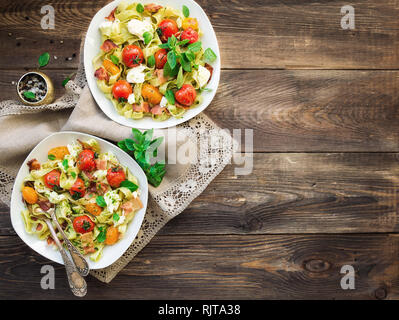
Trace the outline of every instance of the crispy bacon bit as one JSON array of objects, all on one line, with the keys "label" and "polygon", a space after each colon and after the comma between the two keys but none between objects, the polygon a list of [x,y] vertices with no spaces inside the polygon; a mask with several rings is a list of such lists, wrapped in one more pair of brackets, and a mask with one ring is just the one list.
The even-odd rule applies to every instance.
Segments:
[{"label": "crispy bacon bit", "polygon": [[118,46],[112,41],[108,39],[106,40],[105,40],[103,44],[102,44],[100,48],[102,48],[100,49],[107,53],[108,52],[116,48],[118,48]]},{"label": "crispy bacon bit", "polygon": [[210,77],[208,81],[208,83],[210,82],[213,74],[213,67],[207,63],[204,64],[206,65],[204,65],[207,70],[208,68],[208,70],[210,73]]},{"label": "crispy bacon bit", "polygon": [[146,102],[142,102],[141,105],[134,104],[132,107],[133,107],[133,111],[136,112],[146,112],[146,113],[150,112],[150,108],[148,103]]},{"label": "crispy bacon bit", "polygon": [[167,78],[165,77],[164,76],[164,70],[162,69],[157,69],[154,71],[154,75],[157,76],[158,80],[159,80],[160,84],[161,85],[167,82]]},{"label": "crispy bacon bit", "polygon": [[109,76],[105,69],[102,67],[100,67],[100,68],[96,70],[94,76],[100,80],[104,80],[107,81],[109,80]]},{"label": "crispy bacon bit", "polygon": [[42,224],[38,224],[36,228],[36,231],[41,231],[43,229],[43,225]]},{"label": "crispy bacon bit", "polygon": [[93,240],[93,232],[87,232],[89,233],[82,234],[80,235],[82,246],[83,249],[85,254],[95,252]]},{"label": "crispy bacon bit", "polygon": [[152,4],[148,4],[144,6],[144,9],[149,12],[151,13],[155,13],[159,11],[162,8],[164,8],[160,5],[156,5],[158,4],[150,3]]},{"label": "crispy bacon bit", "polygon": [[36,170],[40,170],[41,166],[39,162],[38,163],[37,159],[31,159],[31,160],[27,162],[28,168],[29,166],[29,171]]},{"label": "crispy bacon bit", "polygon": [[55,243],[55,242],[51,236],[50,235],[47,239],[47,244],[50,245],[54,245]]},{"label": "crispy bacon bit", "polygon": [[160,106],[160,105],[156,105],[151,108],[151,113],[155,115],[162,115],[162,113],[167,109],[163,107]]},{"label": "crispy bacon bit", "polygon": [[117,7],[113,9],[108,17],[104,18],[110,21],[114,21],[115,19],[115,12],[117,8]]},{"label": "crispy bacon bit", "polygon": [[41,200],[43,201],[39,201],[38,204],[43,211],[47,212],[52,206],[52,204],[47,200]]},{"label": "crispy bacon bit", "polygon": [[106,170],[107,166],[107,160],[105,160],[95,159],[96,166],[98,170]]}]

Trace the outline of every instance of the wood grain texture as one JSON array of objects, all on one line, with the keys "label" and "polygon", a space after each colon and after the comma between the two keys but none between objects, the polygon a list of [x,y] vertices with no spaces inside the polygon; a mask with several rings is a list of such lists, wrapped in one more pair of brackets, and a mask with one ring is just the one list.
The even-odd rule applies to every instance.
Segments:
[{"label": "wood grain texture", "polygon": [[[305,299],[398,299],[398,235],[370,235],[301,235],[241,236],[156,236],[116,278],[108,285],[89,277],[87,299],[123,298],[128,299]],[[36,254],[16,237],[0,237],[0,287],[8,290],[0,290],[0,299],[7,299],[11,297],[18,299],[59,299],[74,298],[69,291],[63,267],[53,264],[56,269],[55,290],[44,290],[40,289],[41,266],[50,262]],[[342,290],[340,286],[342,276],[340,272],[342,265],[352,265],[355,270],[355,290]]]},{"label": "wood grain texture", "polygon": [[[233,165],[228,166],[186,210],[163,228],[160,233],[164,235],[187,234],[260,234],[342,233],[399,232],[398,209],[398,166],[399,154],[364,153],[320,154],[314,153],[304,154],[279,154],[254,154],[254,170],[249,176],[236,176],[234,171],[237,167]],[[0,234],[5,235],[13,234],[7,207],[0,211]]]},{"label": "wood grain texture", "polygon": [[[350,3],[355,9],[355,30],[341,30],[341,7],[348,4],[346,1],[274,0],[259,1],[255,0],[240,1],[214,0],[200,0],[199,3],[207,13],[215,29],[222,52],[223,68],[287,68],[348,69],[397,69],[399,65],[398,49],[399,45],[399,22],[397,18],[399,11],[396,1],[377,2],[370,0],[357,0]],[[98,1],[90,0],[52,1],[56,14],[56,30],[41,30],[40,23],[42,16],[40,12],[42,2],[31,0],[2,0],[0,6],[0,53],[2,57],[0,68],[6,68],[10,66],[17,68],[34,67],[37,59],[37,47],[48,51],[60,58],[50,67],[65,68],[76,68],[77,60],[64,60],[79,51],[80,37],[86,31],[91,19],[96,12],[109,1],[104,0]],[[245,53],[239,53],[238,48],[245,48]]]},{"label": "wood grain texture", "polygon": [[[399,71],[344,71],[326,70],[320,71],[308,70],[226,70],[222,72],[221,82],[216,97],[210,106],[206,109],[206,113],[222,127],[230,130],[250,128],[254,130],[254,144],[253,148],[255,152],[378,152],[399,152],[399,98],[397,94],[399,87]],[[0,84],[4,90],[0,93],[0,99],[16,99],[15,83],[23,71],[7,70],[0,73]],[[47,70],[47,73],[55,80],[57,97],[66,91],[61,85],[70,70]]]}]

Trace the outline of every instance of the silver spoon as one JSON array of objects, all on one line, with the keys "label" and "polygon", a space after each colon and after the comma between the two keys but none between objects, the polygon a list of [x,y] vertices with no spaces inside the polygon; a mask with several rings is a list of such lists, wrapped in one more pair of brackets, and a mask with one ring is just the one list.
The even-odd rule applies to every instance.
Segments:
[{"label": "silver spoon", "polygon": [[69,284],[71,290],[75,296],[82,297],[86,295],[87,291],[87,285],[84,279],[79,273],[74,263],[70,259],[61,243],[60,242],[55,231],[51,222],[48,218],[44,218],[45,221],[58,248],[60,252],[65,266]]}]

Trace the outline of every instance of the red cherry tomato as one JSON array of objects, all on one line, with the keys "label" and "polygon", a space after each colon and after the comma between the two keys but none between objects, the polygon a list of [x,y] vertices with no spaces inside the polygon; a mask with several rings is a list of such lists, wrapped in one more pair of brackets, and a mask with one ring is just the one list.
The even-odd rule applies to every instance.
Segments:
[{"label": "red cherry tomato", "polygon": [[161,49],[157,51],[154,56],[155,56],[155,58],[156,64],[155,64],[157,69],[163,69],[165,64],[166,64],[167,60],[167,53],[168,53],[166,49]]},{"label": "red cherry tomato", "polygon": [[46,186],[47,187],[53,190],[54,188],[56,189],[60,187],[60,172],[57,170],[52,170],[51,172],[47,173],[44,177],[44,182]]},{"label": "red cherry tomato", "polygon": [[197,42],[199,38],[199,36],[197,32],[191,28],[189,28],[182,32],[181,36],[181,40],[189,40],[189,44],[191,44]]},{"label": "red cherry tomato", "polygon": [[79,153],[77,162],[78,168],[82,171],[88,171],[88,172],[92,171],[96,169],[95,157],[95,153],[91,150],[87,149]]},{"label": "red cherry tomato", "polygon": [[128,45],[123,49],[122,54],[122,59],[125,65],[131,68],[135,67],[143,63],[144,59],[144,55],[140,47],[139,47],[135,45]]},{"label": "red cherry tomato", "polygon": [[112,89],[112,91],[114,98],[118,100],[121,98],[126,99],[126,101],[131,93],[132,95],[133,90],[131,85],[125,80],[118,80],[114,85]]},{"label": "red cherry tomato", "polygon": [[81,178],[77,178],[74,184],[69,191],[73,198],[80,199],[78,198],[84,197],[86,191],[84,182]]},{"label": "red cherry tomato", "polygon": [[160,36],[161,41],[166,43],[171,36],[176,34],[179,30],[177,24],[174,20],[168,19],[164,19],[166,20],[161,21],[158,27],[158,32]]},{"label": "red cherry tomato", "polygon": [[76,232],[83,234],[89,232],[93,230],[95,226],[94,222],[86,215],[82,216],[80,216],[75,218],[73,221],[73,226]]},{"label": "red cherry tomato", "polygon": [[125,172],[124,172],[123,168],[119,167],[115,167],[108,169],[107,176],[107,180],[110,186],[114,188],[118,188],[120,185],[122,181],[126,180]]},{"label": "red cherry tomato", "polygon": [[175,99],[181,104],[185,106],[190,106],[195,102],[196,96],[196,92],[195,88],[191,85],[190,84],[186,84],[182,86],[182,88],[175,93]]}]

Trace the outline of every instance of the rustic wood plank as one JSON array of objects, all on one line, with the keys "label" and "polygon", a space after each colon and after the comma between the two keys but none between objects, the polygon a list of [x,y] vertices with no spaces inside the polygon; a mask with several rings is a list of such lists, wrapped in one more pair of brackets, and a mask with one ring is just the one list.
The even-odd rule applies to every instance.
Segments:
[{"label": "rustic wood plank", "polygon": [[[399,87],[399,71],[356,71],[272,70],[229,70],[222,72],[221,83],[216,97],[206,111],[221,127],[229,129],[254,129],[254,152],[368,152],[399,152],[399,98],[397,94]],[[16,99],[15,83],[23,71],[7,70],[0,73],[0,83],[3,89],[0,95],[0,99]],[[56,92],[59,97],[66,91],[60,85],[71,70],[45,70],[56,82]]]},{"label": "rustic wood plank", "polygon": [[[88,292],[87,299],[121,298],[126,299],[377,299],[398,299],[398,235],[385,234],[381,235],[316,235],[224,236],[157,236],[138,255],[110,284],[104,284],[88,276]],[[42,265],[49,264],[47,260],[36,254],[17,237],[0,237],[0,286],[8,290],[0,290],[0,298],[33,299],[59,299],[74,298],[69,291],[63,267],[55,264],[56,273],[55,290],[41,290],[40,285],[40,269]],[[356,271],[355,290],[342,290],[340,285],[341,276],[340,272],[342,265],[352,265]]]},{"label": "rustic wood plank", "polygon": [[[398,196],[398,165],[399,154],[364,153],[344,154],[282,154],[254,154],[254,170],[250,176],[236,176],[234,172],[235,166],[230,165],[209,185],[205,192],[192,202],[187,210],[166,225],[161,231],[162,235],[189,234],[259,234],[342,233],[399,232],[399,224],[397,212]],[[2,207],[0,211],[0,234],[5,235],[14,234],[10,222],[8,208]]]},{"label": "rustic wood plank", "polygon": [[[340,10],[348,2],[335,0],[314,2],[309,0],[293,1],[268,0],[264,1],[250,0],[246,1],[200,0],[199,3],[208,14],[217,34],[222,53],[223,68],[291,68],[344,69],[397,69],[399,65],[399,36],[397,32],[399,25],[398,19],[399,9],[395,1],[376,2],[371,0],[357,0],[350,3],[355,9],[355,30],[342,30],[340,22],[342,17]],[[45,49],[60,58],[56,62],[51,63],[50,67],[67,68],[77,68],[77,59],[68,62],[67,58],[79,51],[80,37],[86,31],[92,16],[109,1],[79,0],[64,1],[58,0],[51,1],[56,13],[56,30],[42,30],[40,26],[41,15],[40,10],[42,3],[34,0],[2,0],[0,6],[0,51],[1,59],[0,68],[17,67],[34,67],[39,54]],[[245,48],[245,53],[238,53],[236,48]]]}]

